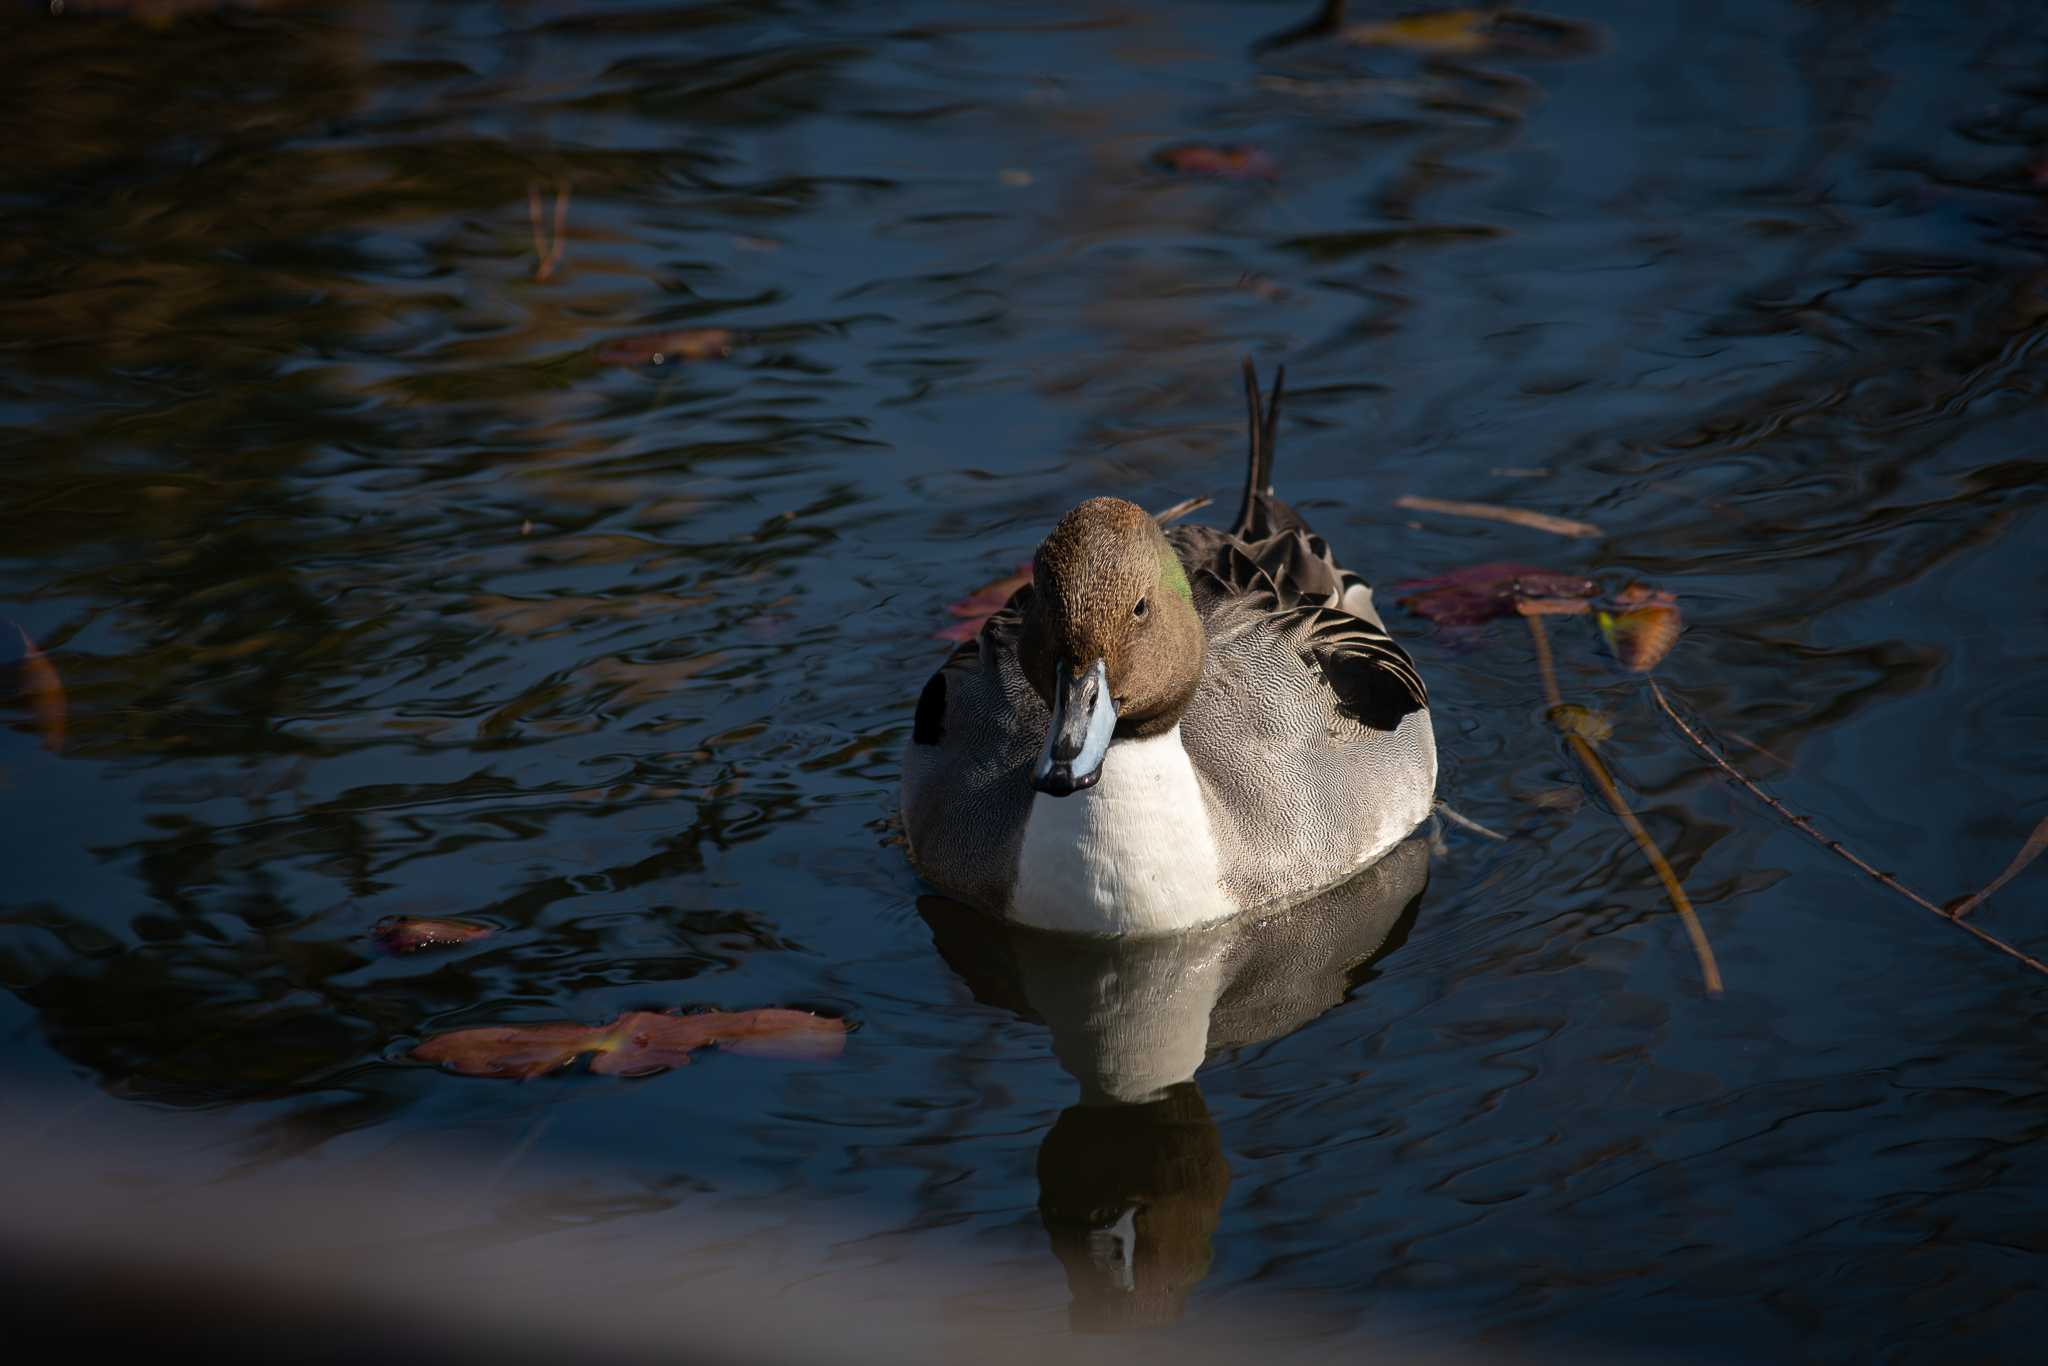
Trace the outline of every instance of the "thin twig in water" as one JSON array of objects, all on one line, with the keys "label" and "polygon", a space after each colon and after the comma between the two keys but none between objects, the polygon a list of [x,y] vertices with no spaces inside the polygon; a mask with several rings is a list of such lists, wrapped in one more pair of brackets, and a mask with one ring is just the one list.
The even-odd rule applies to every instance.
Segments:
[{"label": "thin twig in water", "polygon": [[1534,649],[1548,707],[1554,709],[1563,705],[1561,694],[1556,678],[1552,653],[1547,632],[1540,619],[1542,614],[1523,613],[1530,627]]},{"label": "thin twig in water", "polygon": [[1457,812],[1439,799],[1435,804],[1437,811],[1453,823],[1465,829],[1495,841],[1506,842],[1508,837],[1492,830]]},{"label": "thin twig in water", "polygon": [[[1580,735],[1565,732],[1565,738],[1628,833],[1633,837],[1659,878],[1688,935],[1702,971],[1705,987],[1710,995],[1720,996],[1724,988],[1718,965],[1702,925],[1674,870],[1625,800],[1591,744]],[[1555,675],[1550,646],[1541,615],[1527,615],[1547,701],[1552,709],[1563,706]]]},{"label": "thin twig in water", "polygon": [[1791,766],[1789,762],[1771,750],[1757,742],[1733,731],[1722,731],[1727,737],[1789,769]]},{"label": "thin twig in water", "polygon": [[2048,819],[2044,819],[2034,829],[2022,847],[2005,869],[1987,886],[1955,905],[1951,913],[1954,918],[1960,919],[2001,888],[2048,848]]},{"label": "thin twig in water", "polygon": [[1738,771],[1678,715],[1652,678],[1649,683],[1653,698],[1684,736],[1705,758],[1800,831],[1837,854],[1880,883],[1987,944],[2048,976],[2048,966],[2003,940],[1961,920],[1891,876],[1878,870],[1818,830],[1811,821],[1794,813]]},{"label": "thin twig in water", "polygon": [[1395,499],[1395,506],[1406,509],[1503,522],[1567,537],[1594,538],[1602,535],[1601,529],[1590,523],[1506,506],[1405,495]]}]

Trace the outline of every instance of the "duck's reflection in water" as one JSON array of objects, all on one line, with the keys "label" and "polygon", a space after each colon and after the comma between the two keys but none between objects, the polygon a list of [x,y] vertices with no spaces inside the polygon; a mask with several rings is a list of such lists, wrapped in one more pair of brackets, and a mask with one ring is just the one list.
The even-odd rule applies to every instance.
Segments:
[{"label": "duck's reflection in water", "polygon": [[1404,939],[1428,879],[1428,844],[1414,837],[1345,884],[1284,912],[1171,938],[1124,941],[1065,937],[1009,926],[944,898],[924,897],[919,905],[942,954],[981,1000],[1047,1024],[1058,1060],[1080,1085],[1081,1099],[1063,1112],[1041,1145],[1038,1159],[1039,1209],[1072,1291],[1071,1324],[1079,1332],[1109,1332],[1174,1322],[1211,1263],[1211,1242],[1230,1179],[1220,1134],[1192,1077],[1210,1053],[1270,1041],[1300,1028],[1334,1006]]}]

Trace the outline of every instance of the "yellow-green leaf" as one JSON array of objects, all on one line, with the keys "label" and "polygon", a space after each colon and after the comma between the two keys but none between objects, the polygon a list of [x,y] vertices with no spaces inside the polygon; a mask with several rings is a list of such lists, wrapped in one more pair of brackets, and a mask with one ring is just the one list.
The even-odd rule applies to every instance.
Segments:
[{"label": "yellow-green leaf", "polygon": [[1682,624],[1674,595],[1639,584],[1631,584],[1616,597],[1616,610],[1599,610],[1594,616],[1615,658],[1623,667],[1635,672],[1647,672],[1655,668],[1676,644]]}]

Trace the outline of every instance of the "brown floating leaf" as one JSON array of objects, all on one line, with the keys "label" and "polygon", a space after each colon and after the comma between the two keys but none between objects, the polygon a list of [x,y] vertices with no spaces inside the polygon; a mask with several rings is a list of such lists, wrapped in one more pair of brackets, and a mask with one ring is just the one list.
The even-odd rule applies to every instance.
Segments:
[{"label": "brown floating leaf", "polygon": [[982,586],[967,597],[950,604],[947,610],[954,616],[961,619],[935,633],[935,639],[962,641],[973,639],[987,620],[1006,605],[1013,594],[1031,581],[1032,567],[1027,561],[1011,574]]},{"label": "brown floating leaf", "polygon": [[[1398,600],[1403,607],[1441,625],[1471,625],[1518,613],[1524,603],[1591,598],[1599,589],[1593,580],[1511,563],[1494,562],[1461,569],[1445,575],[1395,585],[1397,590],[1414,590]],[[1563,609],[1547,607],[1533,609],[1535,613],[1547,613]]]},{"label": "brown floating leaf", "polygon": [[673,361],[700,361],[730,356],[740,339],[734,331],[722,328],[697,328],[645,334],[615,340],[599,347],[595,354],[600,363],[621,365],[664,364]]},{"label": "brown floating leaf", "polygon": [[20,663],[20,691],[35,715],[44,746],[52,753],[60,752],[66,735],[67,702],[60,678],[55,668],[26,631],[16,625],[15,629],[22,643],[22,657]]},{"label": "brown floating leaf", "polygon": [[1405,494],[1395,500],[1395,505],[1406,509],[1503,522],[1566,537],[1593,538],[1603,534],[1598,526],[1591,523],[1499,505],[1440,499]]},{"label": "brown floating leaf", "polygon": [[595,1053],[590,1070],[600,1075],[641,1076],[687,1064],[690,1052],[715,1044],[752,1055],[818,1059],[836,1056],[843,1050],[846,1022],[789,1009],[772,1009],[675,1015],[644,1011],[629,1012],[607,1025],[588,1026],[565,1023],[495,1026],[459,1030],[427,1039],[414,1052],[414,1056],[471,1076],[528,1079],[567,1065],[583,1052]]},{"label": "brown floating leaf", "polygon": [[461,921],[390,915],[382,918],[373,926],[372,935],[381,947],[391,954],[407,954],[424,948],[456,945],[485,937],[493,933],[492,927]]},{"label": "brown floating leaf", "polygon": [[1647,672],[1655,668],[1674,646],[1680,634],[1680,615],[1674,595],[1632,582],[1616,598],[1617,611],[1600,610],[1595,618],[1617,661],[1633,672]]},{"label": "brown floating leaf", "polygon": [[[1602,44],[1602,30],[1582,22],[1524,10],[1502,9],[1448,9],[1413,14],[1383,21],[1338,27],[1338,39],[1353,45],[1400,48],[1431,55],[1466,55],[1489,49],[1510,51],[1525,55],[1556,58],[1595,50]],[[1328,29],[1334,21],[1341,24],[1342,0],[1334,0],[1324,8],[1330,19],[1306,27]]]},{"label": "brown floating leaf", "polygon": [[1486,47],[1496,17],[1491,13],[1469,10],[1447,10],[1399,17],[1382,22],[1355,25],[1344,29],[1341,36],[1344,41],[1361,46],[1390,46],[1441,53],[1471,53]]},{"label": "brown floating leaf", "polygon": [[2034,829],[2010,863],[1992,882],[1976,893],[1955,904],[1949,912],[1953,918],[1960,919],[2001,888],[2048,849],[2048,819],[2044,819]]},{"label": "brown floating leaf", "polygon": [[1160,149],[1152,155],[1155,165],[1178,174],[1225,179],[1273,179],[1277,174],[1277,165],[1269,155],[1260,149],[1246,145],[1181,144]]}]

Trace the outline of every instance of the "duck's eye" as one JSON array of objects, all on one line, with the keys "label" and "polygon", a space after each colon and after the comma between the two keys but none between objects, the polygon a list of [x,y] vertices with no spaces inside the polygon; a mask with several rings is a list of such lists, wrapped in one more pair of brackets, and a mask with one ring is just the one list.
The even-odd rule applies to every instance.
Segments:
[{"label": "duck's eye", "polygon": [[1133,613],[1135,618],[1142,619],[1146,617],[1148,612],[1148,604],[1146,599],[1141,597],[1134,606]]}]

